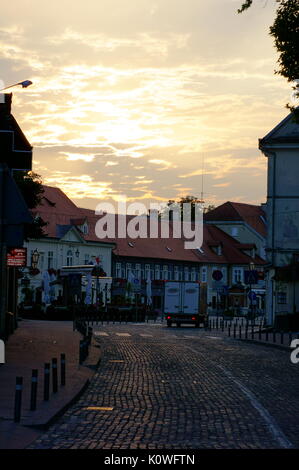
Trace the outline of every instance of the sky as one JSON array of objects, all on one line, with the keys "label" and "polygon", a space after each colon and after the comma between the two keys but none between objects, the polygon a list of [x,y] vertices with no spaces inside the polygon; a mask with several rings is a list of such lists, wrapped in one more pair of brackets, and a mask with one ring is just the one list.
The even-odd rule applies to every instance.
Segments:
[{"label": "sky", "polygon": [[285,107],[292,91],[291,84],[275,73],[278,56],[268,31],[275,15],[276,2],[272,0],[255,0],[253,7],[241,15],[236,14],[242,0],[54,0],[47,2],[32,0],[15,0],[2,4],[0,20],[1,79],[6,86],[28,78],[34,84],[27,88],[14,87],[12,112],[33,147],[33,171],[42,175],[44,184],[60,187],[78,206],[93,209],[101,202],[116,202],[125,198],[127,202],[160,203],[191,194],[200,198],[202,192],[206,204],[218,205],[230,201],[258,204],[265,202],[267,187],[267,160],[258,149],[258,141],[287,115]]}]

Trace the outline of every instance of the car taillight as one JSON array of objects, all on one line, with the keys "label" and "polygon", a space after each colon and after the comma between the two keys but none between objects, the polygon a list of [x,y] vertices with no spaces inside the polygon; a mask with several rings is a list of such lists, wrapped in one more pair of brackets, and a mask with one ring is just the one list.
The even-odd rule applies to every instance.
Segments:
[{"label": "car taillight", "polygon": [[167,320],[170,320],[171,318],[171,316],[167,316]]},{"label": "car taillight", "polygon": [[196,319],[196,317],[192,317],[192,320],[195,321]]}]

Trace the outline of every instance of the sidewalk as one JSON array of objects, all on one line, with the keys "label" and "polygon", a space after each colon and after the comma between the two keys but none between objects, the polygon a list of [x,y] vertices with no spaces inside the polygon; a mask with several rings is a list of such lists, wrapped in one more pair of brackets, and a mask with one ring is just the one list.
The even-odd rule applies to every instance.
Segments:
[{"label": "sidewalk", "polygon": [[[27,447],[54,419],[57,415],[61,414],[70,403],[85,389],[94,373],[100,358],[100,350],[93,340],[89,350],[89,355],[83,364],[79,366],[79,342],[82,337],[81,333],[73,331],[73,323],[69,321],[55,321],[21,320],[18,328],[5,344],[5,364],[0,366],[0,449],[18,449]],[[52,379],[50,379],[50,396],[49,401],[43,401],[44,369],[44,363],[51,363],[52,358],[57,358],[58,366],[58,391],[54,394],[52,390]],[[21,419],[19,424],[14,423],[14,411],[15,385],[17,376],[23,377],[23,387]],[[32,369],[38,369],[37,407],[35,411],[30,411],[30,397]],[[60,386],[60,356],[62,352],[66,355],[66,383],[64,387]]]}]

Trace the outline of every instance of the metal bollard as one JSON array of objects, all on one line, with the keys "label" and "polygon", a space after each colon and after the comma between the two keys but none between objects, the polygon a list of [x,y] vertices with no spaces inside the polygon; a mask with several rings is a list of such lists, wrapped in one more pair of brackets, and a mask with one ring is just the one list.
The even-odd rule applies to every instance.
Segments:
[{"label": "metal bollard", "polygon": [[259,327],[259,340],[261,340],[261,324]]},{"label": "metal bollard", "polygon": [[57,393],[58,388],[58,384],[57,363],[57,358],[52,358],[52,387],[53,393]]},{"label": "metal bollard", "polygon": [[80,340],[79,347],[79,364],[82,364],[84,360],[84,340]]},{"label": "metal bollard", "polygon": [[31,391],[30,410],[32,411],[36,410],[37,395],[38,377],[38,371],[37,369],[33,369],[32,371],[31,386]]},{"label": "metal bollard", "polygon": [[284,342],[284,334],[285,333],[281,332],[281,343],[283,346]]},{"label": "metal bollard", "polygon": [[87,335],[89,346],[91,343],[93,333],[93,329],[92,327],[88,327],[88,337]]},{"label": "metal bollard", "polygon": [[231,334],[231,328],[229,325],[228,330],[228,335],[230,338]]},{"label": "metal bollard", "polygon": [[242,336],[242,327],[243,326],[239,325],[239,337],[241,340]]},{"label": "metal bollard", "polygon": [[253,341],[254,337],[254,326],[252,323],[251,328],[251,338]]},{"label": "metal bollard", "polygon": [[22,393],[23,387],[23,377],[16,377],[15,399],[14,412],[14,422],[20,422],[21,416]]},{"label": "metal bollard", "polygon": [[236,324],[234,324],[233,333],[233,337],[236,338]]},{"label": "metal bollard", "polygon": [[245,330],[245,339],[248,339],[248,323],[246,323]]},{"label": "metal bollard", "polygon": [[66,357],[64,353],[61,353],[60,360],[60,369],[61,375],[60,373],[61,382],[61,386],[65,386],[66,380]]},{"label": "metal bollard", "polygon": [[50,378],[50,363],[45,363],[44,368],[44,401],[48,401],[49,399]]},{"label": "metal bollard", "polygon": [[269,333],[267,328],[266,333],[266,341],[268,342],[269,337]]},{"label": "metal bollard", "polygon": [[276,343],[276,331],[273,331],[273,343]]}]

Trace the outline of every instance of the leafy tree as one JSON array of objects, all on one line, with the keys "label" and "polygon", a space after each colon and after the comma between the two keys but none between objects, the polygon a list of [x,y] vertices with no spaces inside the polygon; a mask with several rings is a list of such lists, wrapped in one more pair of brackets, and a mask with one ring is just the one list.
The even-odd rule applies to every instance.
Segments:
[{"label": "leafy tree", "polygon": [[[297,97],[299,97],[299,0],[276,0],[279,5],[278,6],[275,19],[273,24],[270,28],[269,34],[274,38],[274,43],[279,55],[278,62],[280,68],[274,72],[286,78],[290,82],[296,82],[296,84],[293,88]],[[238,10],[238,13],[242,13],[253,5],[253,0],[246,0]],[[291,105],[287,104],[287,106],[294,114],[296,121],[299,122],[299,110]]]},{"label": "leafy tree", "polygon": [[[33,210],[41,201],[43,194],[44,190],[43,189],[41,176],[33,172],[28,172],[18,171],[14,173],[14,178],[20,190],[26,204],[29,210]],[[41,217],[38,216],[33,219],[33,222],[29,224],[25,224],[24,231],[25,239],[32,238],[40,238],[45,236],[43,229],[47,224],[47,223],[43,221]]]}]

